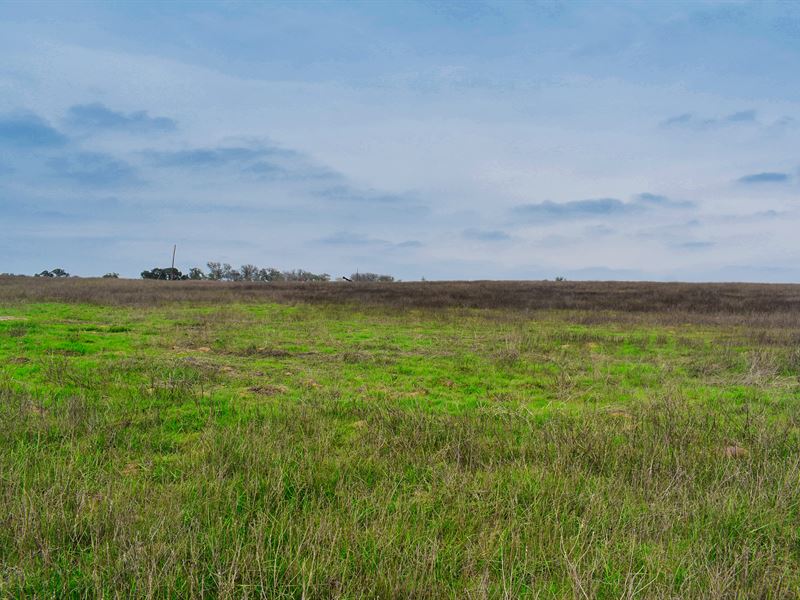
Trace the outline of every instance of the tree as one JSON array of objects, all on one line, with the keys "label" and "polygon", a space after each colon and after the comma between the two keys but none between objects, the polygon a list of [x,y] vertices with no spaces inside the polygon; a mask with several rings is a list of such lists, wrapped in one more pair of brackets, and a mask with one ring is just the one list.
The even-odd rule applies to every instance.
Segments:
[{"label": "tree", "polygon": [[222,265],[218,262],[209,261],[207,264],[209,271],[207,278],[211,280],[219,280],[223,278],[223,270]]},{"label": "tree", "polygon": [[232,281],[238,281],[242,279],[241,273],[237,270],[232,268],[231,264],[225,263],[222,266],[222,274],[221,278],[225,280]]},{"label": "tree", "polygon": [[246,281],[253,281],[257,280],[258,276],[259,270],[255,265],[249,264],[245,264],[240,267],[241,278]]},{"label": "tree", "polygon": [[201,268],[197,267],[191,267],[189,273],[188,278],[192,280],[202,280],[206,278],[204,273]]},{"label": "tree", "polygon": [[176,268],[171,267],[169,268],[154,268],[149,271],[144,271],[140,274],[143,279],[168,280],[180,280],[187,279],[187,276],[183,274]]},{"label": "tree", "polygon": [[44,277],[51,278],[55,276],[52,272],[45,270],[44,270],[41,272],[36,274],[35,277]]},{"label": "tree", "polygon": [[280,281],[284,279],[283,275],[280,270],[272,267],[260,269],[258,273],[258,280],[270,282],[271,281]]},{"label": "tree", "polygon": [[106,278],[112,278],[116,279],[119,278],[119,274],[115,272],[110,272],[105,274],[101,277]]}]

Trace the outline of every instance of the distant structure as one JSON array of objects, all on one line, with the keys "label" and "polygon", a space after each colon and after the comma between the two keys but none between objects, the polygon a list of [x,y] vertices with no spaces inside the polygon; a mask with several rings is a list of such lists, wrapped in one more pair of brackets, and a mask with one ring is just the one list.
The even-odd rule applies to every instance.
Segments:
[{"label": "distant structure", "polygon": [[345,276],[342,276],[342,278],[343,280],[348,282],[352,282],[352,279],[349,278]]}]

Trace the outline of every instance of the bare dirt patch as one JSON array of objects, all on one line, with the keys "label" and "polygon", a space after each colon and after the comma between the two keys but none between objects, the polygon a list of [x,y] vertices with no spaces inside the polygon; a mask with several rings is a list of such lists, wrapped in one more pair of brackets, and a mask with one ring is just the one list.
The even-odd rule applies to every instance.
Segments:
[{"label": "bare dirt patch", "polygon": [[288,392],[288,388],[283,385],[259,385],[248,388],[248,391],[261,395],[268,396],[272,396]]},{"label": "bare dirt patch", "polygon": [[239,356],[250,356],[276,358],[286,358],[301,355],[303,355],[303,353],[294,352],[279,348],[263,347],[251,347],[240,350],[234,351],[230,353]]},{"label": "bare dirt patch", "polygon": [[724,448],[724,456],[727,458],[743,458],[749,456],[749,451],[745,448],[741,447],[737,445],[731,445]]}]

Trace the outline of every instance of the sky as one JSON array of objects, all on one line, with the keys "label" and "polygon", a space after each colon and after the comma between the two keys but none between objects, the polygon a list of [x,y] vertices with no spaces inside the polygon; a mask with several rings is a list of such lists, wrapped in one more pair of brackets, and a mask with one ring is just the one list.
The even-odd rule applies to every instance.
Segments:
[{"label": "sky", "polygon": [[589,279],[800,282],[800,2],[464,2],[409,0],[402,2],[142,2],[86,3],[0,2],[0,272],[33,273],[58,267],[84,277],[113,271],[134,278],[144,269],[168,265],[177,243],[176,266],[184,270],[213,261],[349,275],[357,270],[392,274],[401,279]]}]

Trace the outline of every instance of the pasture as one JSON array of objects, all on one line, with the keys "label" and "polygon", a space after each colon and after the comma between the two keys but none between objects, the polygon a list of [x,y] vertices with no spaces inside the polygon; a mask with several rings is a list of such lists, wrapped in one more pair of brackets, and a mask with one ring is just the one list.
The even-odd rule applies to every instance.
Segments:
[{"label": "pasture", "polygon": [[795,598],[800,583],[800,287],[790,286],[589,283],[243,284],[5,278],[0,287],[0,597],[442,598]]}]

